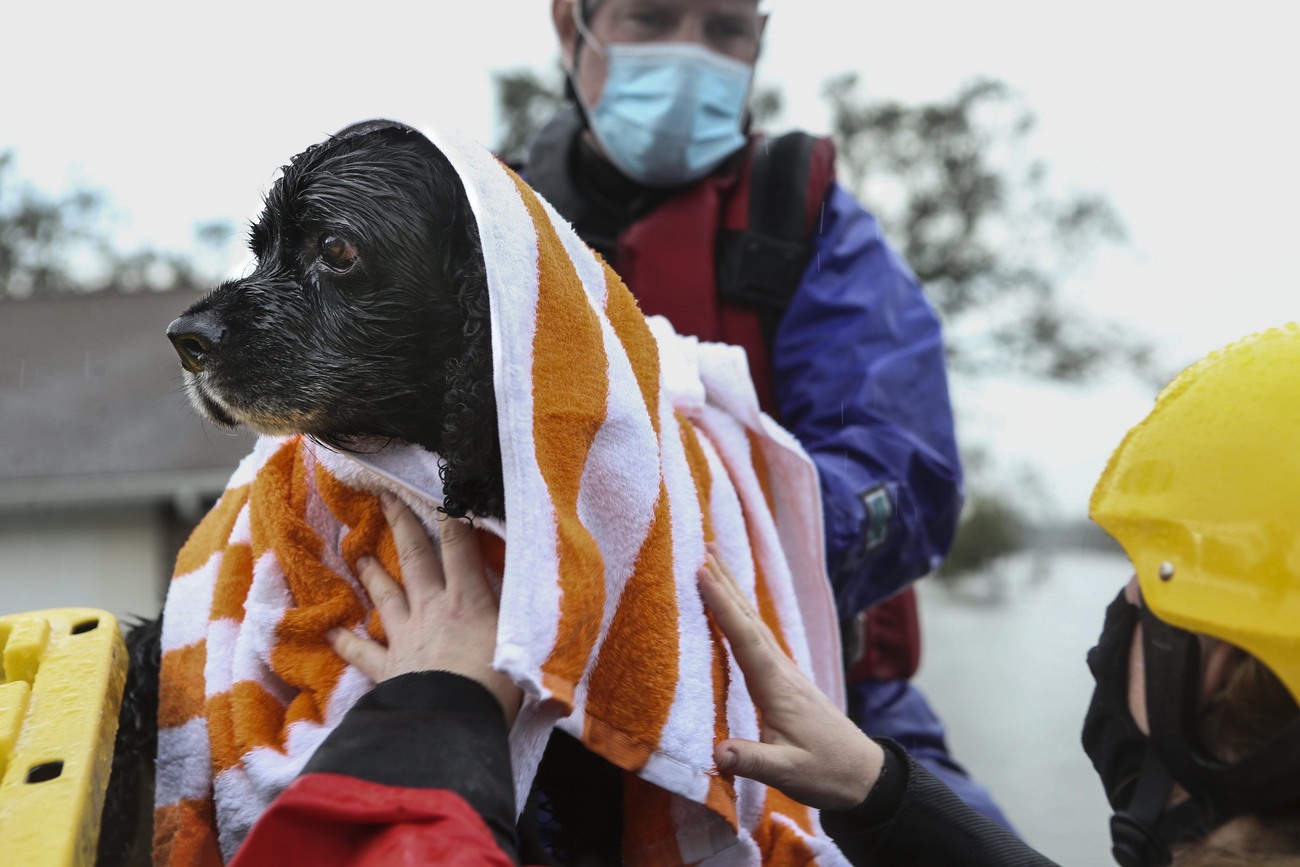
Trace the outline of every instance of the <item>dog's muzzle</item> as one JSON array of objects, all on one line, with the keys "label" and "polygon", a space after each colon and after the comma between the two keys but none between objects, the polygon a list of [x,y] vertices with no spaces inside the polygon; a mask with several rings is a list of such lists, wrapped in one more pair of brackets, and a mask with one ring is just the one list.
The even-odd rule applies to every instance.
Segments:
[{"label": "dog's muzzle", "polygon": [[196,374],[202,371],[206,362],[217,349],[224,334],[224,328],[215,316],[209,310],[183,315],[175,320],[168,326],[167,335],[179,356],[183,367],[188,371]]}]

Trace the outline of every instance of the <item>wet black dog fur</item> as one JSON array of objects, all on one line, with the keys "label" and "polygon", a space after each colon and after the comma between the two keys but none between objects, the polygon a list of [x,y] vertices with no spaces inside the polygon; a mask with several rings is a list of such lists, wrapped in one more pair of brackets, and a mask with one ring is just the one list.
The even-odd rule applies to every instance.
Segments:
[{"label": "wet black dog fur", "polygon": [[[332,448],[370,451],[392,441],[412,442],[438,454],[448,515],[505,516],[492,375],[488,290],[477,225],[462,184],[444,155],[417,131],[387,120],[356,123],[294,157],[266,196],[264,211],[249,233],[256,264],[247,276],[224,283],[173,321],[167,333],[181,360],[187,390],[197,409],[216,424],[274,434],[303,433]],[[576,864],[617,863],[621,821],[621,783],[617,770],[557,733],[539,769],[537,786],[521,823],[520,858]],[[160,622],[148,621],[129,632],[132,666],[103,826],[133,827],[142,796],[152,801],[152,757],[156,752]],[[102,834],[99,864],[126,864],[148,834],[147,827],[135,834]]]},{"label": "wet black dog fur", "polygon": [[250,232],[250,246],[258,261],[251,275],[223,284],[173,322],[167,332],[181,359],[187,386],[196,407],[219,426],[245,425],[266,434],[303,433],[337,448],[373,448],[374,438],[414,442],[440,455],[447,513],[503,516],[504,504],[492,379],[488,292],[477,226],[460,181],[444,156],[423,135],[387,121],[372,121],[352,126],[294,158],[267,196],[265,210]]}]

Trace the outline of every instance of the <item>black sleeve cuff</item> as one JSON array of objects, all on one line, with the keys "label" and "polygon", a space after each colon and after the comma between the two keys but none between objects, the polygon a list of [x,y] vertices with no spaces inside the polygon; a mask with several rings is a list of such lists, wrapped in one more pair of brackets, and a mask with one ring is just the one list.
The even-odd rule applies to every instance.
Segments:
[{"label": "black sleeve cuff", "polygon": [[1016,836],[971,808],[892,740],[876,739],[885,750],[885,763],[882,775],[864,801],[850,811],[822,811],[822,826],[853,864],[877,867],[928,867],[932,865],[962,865],[972,867],[1056,867],[1055,863],[1033,850]]},{"label": "black sleeve cuff", "polygon": [[377,783],[399,787],[444,789],[458,793],[481,815],[502,849],[512,860],[516,860],[514,787],[509,755],[508,732],[500,703],[484,686],[469,678],[443,671],[428,671],[401,675],[379,684],[353,706],[307,762],[303,773],[324,772],[348,775]]},{"label": "black sleeve cuff", "polygon": [[823,828],[852,863],[858,865],[867,863],[868,855],[903,803],[908,788],[909,770],[907,757],[901,746],[891,740],[882,738],[876,740],[884,749],[884,762],[881,773],[865,799],[857,806],[849,810],[837,811],[822,810],[820,815]]}]

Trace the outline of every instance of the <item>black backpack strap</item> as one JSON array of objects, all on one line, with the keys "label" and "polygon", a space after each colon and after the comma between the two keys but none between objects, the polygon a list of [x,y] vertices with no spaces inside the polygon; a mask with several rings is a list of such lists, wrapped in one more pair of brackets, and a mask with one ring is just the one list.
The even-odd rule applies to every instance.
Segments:
[{"label": "black backpack strap", "polygon": [[824,189],[810,190],[809,180],[816,137],[800,132],[793,132],[757,143],[751,158],[748,225],[744,230],[725,230],[718,238],[717,261],[717,281],[722,301],[756,308],[765,341],[770,350],[782,316],[798,286],[811,254],[810,234],[806,219],[808,195],[823,195]]}]

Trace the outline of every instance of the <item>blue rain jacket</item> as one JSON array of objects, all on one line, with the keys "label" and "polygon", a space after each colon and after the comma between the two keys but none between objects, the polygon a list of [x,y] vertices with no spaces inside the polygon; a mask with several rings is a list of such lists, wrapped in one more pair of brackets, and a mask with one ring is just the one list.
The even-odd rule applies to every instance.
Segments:
[{"label": "blue rain jacket", "polygon": [[840,613],[846,617],[882,600],[936,567],[951,546],[963,498],[963,483],[949,397],[940,323],[913,273],[883,237],[878,222],[837,182],[826,199],[810,263],[777,331],[773,353],[774,386],[781,419],[813,457],[821,479],[829,567]]}]

